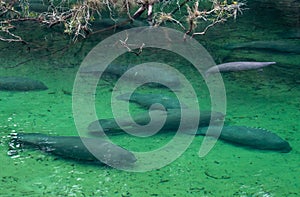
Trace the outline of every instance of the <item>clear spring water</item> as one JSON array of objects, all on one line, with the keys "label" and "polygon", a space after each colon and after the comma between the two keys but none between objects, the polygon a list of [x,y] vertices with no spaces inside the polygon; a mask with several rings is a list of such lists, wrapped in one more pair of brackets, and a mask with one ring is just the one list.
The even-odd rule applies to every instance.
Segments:
[{"label": "clear spring water", "polygon": [[[134,173],[117,170],[106,166],[93,165],[43,153],[36,150],[25,150],[14,158],[7,156],[8,146],[8,135],[12,132],[36,132],[54,135],[78,135],[74,123],[72,111],[72,89],[75,76],[81,61],[93,46],[114,32],[109,32],[75,44],[68,49],[63,47],[69,42],[59,36],[58,32],[54,31],[46,35],[48,42],[42,42],[38,44],[57,52],[51,54],[42,48],[28,50],[26,45],[1,43],[0,58],[0,76],[25,76],[42,81],[50,88],[46,91],[18,92],[0,91],[0,183],[1,187],[0,196],[193,196],[299,196],[300,181],[299,174],[300,106],[299,102],[300,92],[300,54],[263,50],[224,50],[224,44],[260,40],[283,40],[295,28],[283,25],[271,16],[257,15],[248,11],[235,22],[231,21],[212,29],[206,36],[195,38],[205,46],[217,63],[233,61],[277,61],[276,65],[265,68],[261,71],[256,70],[236,73],[226,73],[222,75],[226,87],[227,101],[226,123],[232,125],[240,125],[265,128],[277,134],[289,142],[293,149],[290,153],[281,153],[244,148],[219,141],[209,154],[202,158],[198,157],[198,152],[203,136],[196,137],[193,142],[180,158],[161,169],[142,173]],[[209,104],[207,91],[195,73],[191,71],[191,67],[176,56],[160,54],[145,50],[139,58],[130,53],[116,60],[125,64],[144,61],[154,61],[159,58],[174,65],[197,87],[197,92],[201,107],[208,108]],[[141,140],[122,135],[113,136],[113,140],[126,148],[139,151],[156,148],[168,141],[174,135],[168,133]],[[112,117],[109,105],[113,83],[103,82],[98,85],[96,100],[97,114],[102,118]],[[169,94],[171,93],[163,89],[141,88],[143,92]],[[23,32],[32,34],[32,40],[39,40],[44,29],[37,29],[35,33]],[[142,110],[133,104],[133,112]],[[293,42],[299,42],[299,39],[288,39]]]}]

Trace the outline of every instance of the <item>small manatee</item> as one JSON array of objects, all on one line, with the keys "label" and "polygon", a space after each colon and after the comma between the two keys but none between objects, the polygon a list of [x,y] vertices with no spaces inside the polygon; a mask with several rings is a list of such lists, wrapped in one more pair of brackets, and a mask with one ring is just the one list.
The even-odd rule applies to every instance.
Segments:
[{"label": "small manatee", "polygon": [[[222,140],[235,144],[249,147],[257,149],[267,150],[271,150],[286,153],[291,151],[292,149],[288,142],[283,139],[274,133],[271,132],[264,129],[257,128],[253,128],[242,126],[224,126],[221,131],[219,138]],[[218,132],[212,128],[210,134],[207,133],[207,127],[203,127],[205,128],[200,128],[197,132],[198,135],[201,135],[218,136]]]},{"label": "small manatee", "polygon": [[22,77],[10,76],[12,77],[0,77],[0,90],[13,91],[25,91],[42,90],[47,90],[48,88],[45,84],[39,81],[28,78]]}]

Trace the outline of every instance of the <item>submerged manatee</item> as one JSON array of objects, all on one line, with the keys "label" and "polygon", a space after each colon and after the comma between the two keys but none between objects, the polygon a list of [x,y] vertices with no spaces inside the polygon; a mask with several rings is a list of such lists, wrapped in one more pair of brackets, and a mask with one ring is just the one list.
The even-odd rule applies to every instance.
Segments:
[{"label": "submerged manatee", "polygon": [[225,63],[214,66],[208,69],[205,73],[206,77],[207,76],[214,73],[221,72],[227,72],[238,71],[249,70],[258,69],[274,64],[276,64],[276,62],[227,62],[229,63]]},{"label": "submerged manatee", "polygon": [[[224,126],[219,137],[221,139],[228,142],[240,145],[251,147],[257,149],[268,150],[272,150],[286,153],[291,151],[292,148],[290,147],[289,143],[277,135],[269,131],[263,129],[255,128],[251,128],[243,126]],[[198,130],[196,134],[201,135],[207,135],[206,130],[207,132],[207,128],[202,128]],[[218,133],[212,133],[211,136],[218,135]]]},{"label": "submerged manatee", "polygon": [[[140,105],[143,107],[148,109],[149,108],[154,104],[158,103],[164,106],[167,110],[170,109],[175,109],[186,108],[188,107],[184,104],[183,103],[181,107],[179,100],[175,97],[171,97],[166,95],[160,94],[146,94],[134,93],[130,95],[129,93],[126,93],[115,97],[119,100],[129,101]],[[151,108],[154,109],[160,109],[162,108],[158,106],[158,108]]]},{"label": "submerged manatee", "polygon": [[[179,89],[181,88],[181,82],[178,76],[176,76],[176,73],[171,70],[167,69],[163,67],[159,67],[158,65],[149,66],[138,69],[136,72],[131,72],[127,73],[125,79],[132,82],[138,82],[138,83],[142,82],[146,80],[149,81],[148,86],[159,87],[165,87],[161,85],[162,84],[163,84],[172,88]],[[117,76],[120,77],[127,71],[132,68],[134,69],[134,66],[130,65],[128,65],[110,64],[105,71],[105,73],[107,73],[112,74]],[[152,82],[156,82],[154,81],[159,80],[160,84],[156,83],[149,83]]]},{"label": "submerged manatee", "polygon": [[[141,130],[135,126],[135,124],[142,125],[146,125],[150,123],[155,126],[156,125],[160,125],[161,121],[162,120],[166,119],[165,123],[160,130],[163,131],[177,131],[181,121],[181,113],[181,109],[169,109],[168,111],[154,110],[150,111],[152,117],[154,117],[152,120],[148,112],[145,112],[137,114],[132,117],[135,122],[133,122],[129,119],[125,118],[121,118],[120,122],[122,125],[123,129],[127,129],[136,134],[140,136],[148,136],[152,131],[153,127],[149,127],[149,130]],[[121,129],[114,118],[107,119],[101,119],[93,122],[89,124],[88,129],[91,133],[91,134],[95,134],[100,131],[104,131],[108,134],[118,134],[122,133],[122,127]],[[224,114],[217,112],[205,111],[201,111],[200,114],[199,124],[198,127],[208,126],[210,123],[214,124],[214,122],[218,122],[224,118]],[[194,125],[193,124],[195,120],[195,116],[196,110],[189,110],[185,117],[188,121],[183,125],[181,125],[183,130],[187,130],[192,129],[190,125]],[[101,128],[98,126],[101,125]],[[187,109],[182,109],[183,110]]]},{"label": "submerged manatee", "polygon": [[278,40],[276,41],[257,41],[242,43],[230,44],[225,47],[228,49],[244,49],[242,48],[251,49],[255,49],[272,50],[281,52],[292,53],[300,53],[300,42],[295,42],[283,40]]},{"label": "submerged manatee", "polygon": [[284,30],[284,31],[280,33],[280,36],[284,38],[293,39],[300,39],[300,28],[296,28],[294,29]]},{"label": "submerged manatee", "polygon": [[[90,138],[75,136],[49,136],[44,134],[36,133],[19,133],[12,137],[11,145],[18,146],[18,144],[31,146],[36,147],[46,152],[65,157],[79,160],[92,161],[99,161],[98,158],[99,158],[101,162],[112,166],[124,166],[132,164],[136,161],[134,154],[125,149],[100,138]],[[89,148],[94,150],[96,157],[88,150],[85,144],[88,144]]]},{"label": "submerged manatee", "polygon": [[28,78],[22,77],[18,77],[13,76],[9,77],[0,77],[0,90],[17,91],[23,91],[40,90],[44,90],[48,89],[42,82]]}]

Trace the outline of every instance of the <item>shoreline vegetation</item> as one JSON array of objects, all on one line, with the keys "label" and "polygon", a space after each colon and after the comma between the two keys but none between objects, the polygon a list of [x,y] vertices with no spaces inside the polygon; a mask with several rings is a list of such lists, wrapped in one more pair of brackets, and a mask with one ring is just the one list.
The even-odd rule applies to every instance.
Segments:
[{"label": "shoreline vegetation", "polygon": [[[1,1],[0,10],[0,41],[9,42],[19,42],[27,44],[29,42],[16,32],[18,24],[27,22],[39,24],[51,28],[58,26],[66,34],[71,36],[74,42],[81,38],[85,38],[90,35],[101,33],[105,31],[114,29],[117,27],[135,23],[139,24],[138,20],[150,26],[161,26],[169,22],[176,24],[186,35],[196,36],[205,34],[207,30],[219,23],[223,23],[230,18],[236,19],[239,14],[245,9],[247,3],[232,0],[228,1],[213,0],[199,1],[191,0],[177,1],[143,0],[111,1],[91,0],[83,1],[59,1],[31,0],[19,1],[16,0],[12,1]],[[113,22],[111,25],[97,29],[97,23],[107,23],[107,21]],[[198,24],[204,24],[203,28],[199,29]]]}]

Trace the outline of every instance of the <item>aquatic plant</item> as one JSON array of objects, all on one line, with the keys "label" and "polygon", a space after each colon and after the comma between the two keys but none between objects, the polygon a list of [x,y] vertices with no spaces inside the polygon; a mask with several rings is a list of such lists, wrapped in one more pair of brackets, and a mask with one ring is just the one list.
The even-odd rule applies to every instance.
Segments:
[{"label": "aquatic plant", "polygon": [[[175,23],[184,31],[186,35],[198,35],[205,34],[208,29],[219,23],[225,22],[229,18],[236,18],[239,12],[241,14],[246,2],[241,2],[230,0],[226,0],[222,1],[218,0],[129,0],[38,0],[0,0],[0,40],[7,42],[26,42],[22,37],[14,32],[18,24],[28,22],[38,23],[50,27],[61,25],[64,29],[64,33],[71,35],[75,42],[80,37],[85,38],[89,35],[98,33],[124,25],[128,24],[140,19],[146,21],[152,26],[159,26],[169,22]],[[116,22],[113,25],[99,29],[93,27],[93,22],[103,22],[106,17]],[[203,28],[198,27],[199,22],[205,24]],[[126,20],[118,20],[125,16]]]}]

